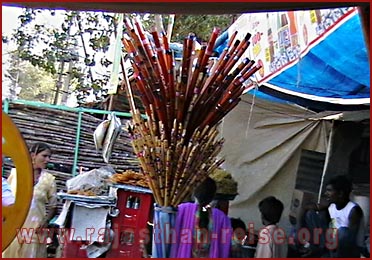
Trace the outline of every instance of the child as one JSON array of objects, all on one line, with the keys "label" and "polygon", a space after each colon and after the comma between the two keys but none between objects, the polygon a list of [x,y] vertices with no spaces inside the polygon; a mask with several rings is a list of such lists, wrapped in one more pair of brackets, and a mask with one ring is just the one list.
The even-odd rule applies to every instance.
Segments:
[{"label": "child", "polygon": [[231,225],[233,229],[232,243],[230,251],[230,258],[252,258],[254,257],[255,249],[254,245],[246,245],[245,242],[248,236],[246,226],[244,222],[239,218],[230,218],[231,222]]},{"label": "child", "polygon": [[285,234],[284,230],[278,227],[277,224],[281,217],[284,208],[283,203],[279,200],[272,196],[270,196],[260,201],[258,206],[261,214],[261,218],[262,222],[265,227],[259,231],[259,238],[256,250],[255,258],[282,258],[287,257],[287,246]]}]

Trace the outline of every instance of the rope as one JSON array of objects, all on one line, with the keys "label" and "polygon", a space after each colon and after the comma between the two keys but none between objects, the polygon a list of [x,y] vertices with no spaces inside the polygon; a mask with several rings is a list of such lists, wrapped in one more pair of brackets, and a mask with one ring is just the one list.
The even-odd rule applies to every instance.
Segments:
[{"label": "rope", "polygon": [[257,86],[257,82],[254,89],[253,97],[250,109],[248,121],[246,130],[245,135],[245,139],[247,139],[248,134],[251,120],[253,112],[253,108],[255,103],[255,99],[256,93],[258,87]]}]

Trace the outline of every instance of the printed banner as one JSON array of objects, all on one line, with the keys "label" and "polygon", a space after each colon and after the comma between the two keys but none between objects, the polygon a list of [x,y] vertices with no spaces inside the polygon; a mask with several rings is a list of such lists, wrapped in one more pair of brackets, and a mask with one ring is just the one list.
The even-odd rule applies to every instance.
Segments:
[{"label": "printed banner", "polygon": [[284,70],[294,65],[298,62],[299,58],[304,56],[313,47],[349,19],[358,13],[357,7],[347,7],[345,8],[308,10],[244,14],[240,16],[236,22],[227,30],[230,36],[236,29],[238,32],[236,39],[242,40],[248,31],[252,36],[250,40],[251,44],[244,56],[252,59],[263,66],[255,75],[258,84],[269,80]]}]

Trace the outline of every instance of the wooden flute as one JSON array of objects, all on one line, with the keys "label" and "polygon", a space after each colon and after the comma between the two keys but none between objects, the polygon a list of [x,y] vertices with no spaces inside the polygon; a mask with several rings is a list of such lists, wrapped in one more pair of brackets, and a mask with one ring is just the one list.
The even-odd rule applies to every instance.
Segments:
[{"label": "wooden flute", "polygon": [[[240,101],[242,93],[255,85],[245,83],[261,66],[254,65],[254,61],[247,58],[240,60],[250,44],[249,40],[251,36],[248,32],[242,40],[236,40],[237,30],[232,34],[218,61],[213,64],[210,63],[216,39],[220,32],[220,28],[214,28],[208,43],[202,46],[198,53],[195,52],[195,36],[190,33],[184,41],[179,78],[175,70],[175,59],[165,33],[159,34],[154,29],[150,34],[146,34],[141,21],[136,18],[131,22],[127,17],[124,22],[129,34],[122,39],[123,45],[131,57],[134,70],[134,85],[130,85],[126,75],[125,87],[133,116],[132,121],[134,126],[129,128],[133,149],[139,159],[142,171],[148,180],[150,188],[153,192],[155,200],[160,206],[176,206],[184,200],[191,192],[194,185],[204,179],[222,163],[224,159],[217,159],[225,139],[218,139],[218,125],[224,116],[230,112]],[[147,120],[143,119],[135,105],[133,96],[132,87],[137,89],[146,112]]]}]

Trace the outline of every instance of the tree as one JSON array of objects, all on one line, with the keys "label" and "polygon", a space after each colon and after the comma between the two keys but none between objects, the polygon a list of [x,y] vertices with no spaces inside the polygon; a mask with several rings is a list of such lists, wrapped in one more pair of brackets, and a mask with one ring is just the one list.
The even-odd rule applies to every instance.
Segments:
[{"label": "tree", "polygon": [[[210,37],[214,27],[217,27],[221,29],[221,32],[227,29],[236,19],[237,14],[227,14],[223,15],[176,15],[175,18],[171,40],[172,42],[183,43],[183,39],[188,36],[189,33],[194,33],[197,37],[199,41],[203,42],[207,42]],[[145,29],[149,31],[154,26],[155,14],[140,14],[141,20]],[[169,19],[169,15],[162,15],[162,21],[164,26],[168,25]],[[131,14],[130,17],[136,16],[138,14]]]},{"label": "tree", "polygon": [[[52,103],[57,103],[62,89],[62,84],[63,76],[69,75],[72,82],[74,82],[75,89],[81,102],[84,102],[85,96],[92,91],[95,95],[99,96],[108,79],[107,74],[108,70],[100,74],[95,73],[92,68],[96,65],[96,56],[101,56],[100,62],[102,66],[107,68],[110,64],[100,53],[106,53],[109,47],[110,39],[116,28],[115,19],[114,15],[100,12],[79,12],[73,11],[63,12],[63,19],[59,27],[51,27],[42,23],[38,18],[42,13],[44,17],[48,15],[52,17],[57,13],[53,10],[42,10],[26,8],[18,18],[20,24],[12,35],[9,37],[3,35],[3,42],[15,41],[17,47],[16,51],[19,58],[24,61],[29,61],[32,65],[44,70],[54,76],[58,75],[55,85],[55,97]],[[67,72],[66,69],[68,63],[72,64]]]},{"label": "tree", "polygon": [[11,82],[10,87],[14,88],[19,88],[20,90],[18,97],[22,99],[34,101],[39,101],[49,103],[53,100],[54,93],[53,92],[56,79],[56,76],[54,76],[43,69],[33,66],[30,62],[26,61],[22,61],[19,57],[17,57],[16,53],[12,53],[10,57],[7,71],[6,76]]},{"label": "tree", "polygon": [[27,61],[23,61],[21,65],[23,69],[20,73],[19,80],[19,85],[21,89],[19,96],[20,99],[28,100],[32,100],[39,101],[47,103],[51,103],[54,97],[54,91],[53,91],[56,79],[56,77],[45,71],[41,69],[34,66]]},{"label": "tree", "polygon": [[[116,14],[100,12],[59,11],[63,19],[59,25],[53,27],[40,21],[40,16],[56,17],[56,11],[25,8],[22,15],[18,17],[20,24],[11,36],[2,35],[3,43],[15,42],[17,55],[21,60],[26,61],[50,74],[52,78],[56,79],[54,90],[55,96],[51,102],[57,104],[61,93],[74,91],[80,104],[84,103],[88,95],[93,93],[99,101],[106,97],[106,86],[110,77],[109,66],[113,63],[105,56],[116,33],[118,20]],[[177,15],[175,21],[172,37],[173,42],[183,43],[183,38],[191,32],[195,33],[201,41],[208,41],[214,26],[219,27],[224,31],[232,22],[235,15]],[[148,32],[154,24],[154,14],[139,14],[145,28]],[[63,88],[62,82],[67,75],[69,79],[69,85],[74,89]],[[163,17],[165,25],[169,16]],[[138,14],[125,14],[132,17]]]},{"label": "tree", "polygon": [[227,14],[225,15],[176,15],[175,19],[174,30],[172,37],[173,41],[182,43],[184,38],[190,33],[194,33],[197,37],[200,42],[207,42],[209,39],[211,34],[214,27],[219,27],[223,31],[227,29],[231,25],[235,19],[236,15],[232,14]]}]

